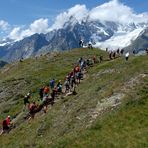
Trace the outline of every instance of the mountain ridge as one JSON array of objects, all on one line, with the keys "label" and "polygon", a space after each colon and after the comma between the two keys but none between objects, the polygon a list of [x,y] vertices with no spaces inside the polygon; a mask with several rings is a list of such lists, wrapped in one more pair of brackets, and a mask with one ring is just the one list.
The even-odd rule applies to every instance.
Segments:
[{"label": "mountain ridge", "polygon": [[[63,28],[55,30],[52,31],[46,34],[35,34],[24,39],[20,41],[18,41],[12,44],[1,47],[0,48],[0,55],[3,60],[10,61],[18,60],[22,58],[29,58],[27,57],[38,55],[42,53],[44,54],[45,53],[56,50],[70,50],[70,49],[79,47],[79,39],[83,39],[86,45],[90,40],[93,43],[95,43],[94,47],[111,48],[115,48],[115,49],[120,46],[124,47],[127,43],[129,44],[133,38],[136,38],[143,29],[141,28],[146,25],[144,24],[139,24],[137,25],[133,23],[129,25],[122,25],[118,23],[112,22],[106,22],[102,23],[99,21],[85,21],[80,23],[76,21],[74,24],[70,23],[71,19],[64,24]],[[116,45],[117,46],[112,45],[112,39],[113,37],[113,41]],[[116,43],[121,42],[120,45]],[[116,39],[119,37],[118,41]],[[124,43],[125,38],[126,42]],[[125,36],[128,35],[127,37]]]}]

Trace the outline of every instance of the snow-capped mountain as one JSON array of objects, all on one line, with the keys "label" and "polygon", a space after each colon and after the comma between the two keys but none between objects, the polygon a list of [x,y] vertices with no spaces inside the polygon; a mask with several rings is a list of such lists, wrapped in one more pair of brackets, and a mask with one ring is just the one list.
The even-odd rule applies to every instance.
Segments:
[{"label": "snow-capped mountain", "polygon": [[[112,49],[123,48],[130,45],[133,41],[137,39],[141,34],[148,26],[148,14],[146,13],[139,14],[135,14],[132,9],[116,0],[111,1],[103,4],[90,10],[87,9],[85,5],[77,5],[58,15],[53,25],[49,29],[46,24],[47,18],[45,22],[44,20],[37,21],[33,24],[31,24],[30,28],[26,30],[21,30],[16,28],[10,35],[10,39],[16,40],[16,42],[12,42],[5,44],[6,42],[1,43],[0,50],[0,57],[6,61],[10,61],[17,60],[21,58],[27,58],[31,56],[40,54],[55,50],[68,50],[79,47],[79,40],[83,39],[86,45],[90,40],[94,45],[95,47],[99,47],[103,49],[107,47]],[[45,28],[39,28],[39,32],[35,33],[33,27],[38,25],[40,21],[43,21]]]},{"label": "snow-capped mountain", "polygon": [[94,44],[95,43],[94,47],[99,47],[103,49],[107,48],[106,47],[114,49],[118,48],[122,48],[130,45],[132,41],[136,39],[144,29],[143,24],[142,25],[138,24],[139,25],[131,24],[125,26],[121,24],[113,22],[103,22],[103,23],[99,21],[84,21],[80,23],[78,22],[72,24],[70,19],[68,23],[67,21],[63,27],[63,28],[52,31],[46,34],[35,34],[29,37],[27,37],[22,40],[16,42],[12,44],[8,44],[2,47],[0,47],[1,50],[0,55],[4,60],[9,61],[17,60],[23,57],[23,58],[27,58],[33,55],[44,53],[54,50],[70,50],[70,49],[79,47],[79,39],[83,39],[86,44],[90,41]]}]

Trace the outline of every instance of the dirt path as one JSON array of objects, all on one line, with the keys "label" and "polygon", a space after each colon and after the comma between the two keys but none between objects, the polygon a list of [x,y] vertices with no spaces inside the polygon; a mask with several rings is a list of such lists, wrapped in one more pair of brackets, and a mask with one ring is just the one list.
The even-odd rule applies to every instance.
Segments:
[{"label": "dirt path", "polygon": [[139,74],[138,76],[131,78],[127,83],[126,81],[120,90],[122,91],[114,93],[112,96],[105,98],[100,101],[99,100],[96,106],[93,110],[93,111],[90,112],[91,119],[88,126],[91,126],[92,124],[96,119],[96,118],[109,110],[112,110],[118,107],[122,102],[121,102],[129,91],[134,87],[140,84],[145,77],[148,76],[148,74]]}]

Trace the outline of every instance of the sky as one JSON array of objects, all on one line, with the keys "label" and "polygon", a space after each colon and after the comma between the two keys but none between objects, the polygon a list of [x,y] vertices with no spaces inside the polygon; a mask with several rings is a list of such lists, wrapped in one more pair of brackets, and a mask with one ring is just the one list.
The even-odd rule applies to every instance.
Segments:
[{"label": "sky", "polygon": [[[105,3],[109,3],[109,0],[0,0],[0,39],[6,35],[15,39],[19,38],[23,38],[24,36],[31,35],[31,34],[36,32],[41,33],[41,32],[46,33],[47,29],[56,21],[57,14],[58,15],[79,4],[80,7],[77,7],[78,10],[86,11],[86,10],[83,9],[87,9],[87,11],[89,11],[93,10],[94,8]],[[123,4],[129,7],[134,14],[139,14],[147,12],[148,14],[148,0],[111,0],[114,1],[118,1]],[[27,28],[28,26],[28,29],[22,31],[20,30],[23,28]],[[61,19],[65,19],[67,17],[60,16]],[[19,33],[20,34],[22,33],[21,37],[19,37]],[[58,22],[56,26],[60,27],[59,26]],[[39,29],[37,28],[42,27]],[[60,24],[61,26],[61,21]]]}]

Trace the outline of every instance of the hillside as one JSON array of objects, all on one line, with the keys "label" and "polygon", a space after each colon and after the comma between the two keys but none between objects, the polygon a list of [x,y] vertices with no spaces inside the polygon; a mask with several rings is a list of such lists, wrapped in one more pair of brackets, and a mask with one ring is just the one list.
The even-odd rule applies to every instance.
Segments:
[{"label": "hillside", "polygon": [[[148,137],[147,133],[148,129],[148,112],[147,108],[148,102],[148,63],[147,56],[142,56],[130,57],[127,63],[123,57],[110,61],[109,62],[107,53],[96,49],[91,50],[89,49],[75,49],[68,52],[48,54],[37,58],[24,60],[23,62],[17,62],[7,65],[0,70],[0,121],[9,114],[14,117],[15,128],[11,130],[9,134],[0,135],[0,147],[4,148],[15,147],[72,147],[148,147]],[[77,95],[75,95],[64,97],[58,97],[54,105],[48,107],[48,111],[45,115],[43,112],[38,112],[34,119],[30,121],[23,119],[26,113],[23,109],[23,96],[30,91],[32,92],[32,99],[39,103],[38,100],[38,89],[46,84],[48,84],[50,79],[55,78],[57,82],[60,78],[63,81],[68,72],[70,72],[73,67],[80,57],[88,58],[92,58],[95,54],[98,58],[102,54],[104,59],[103,63],[98,63],[93,66],[88,68],[88,72],[85,77],[85,78],[76,89]]]}]

